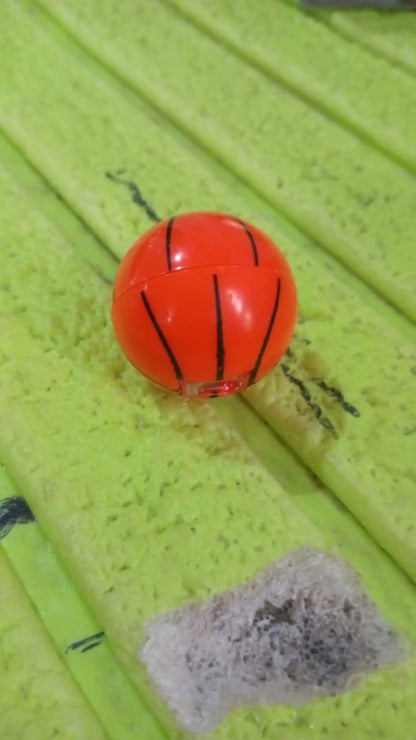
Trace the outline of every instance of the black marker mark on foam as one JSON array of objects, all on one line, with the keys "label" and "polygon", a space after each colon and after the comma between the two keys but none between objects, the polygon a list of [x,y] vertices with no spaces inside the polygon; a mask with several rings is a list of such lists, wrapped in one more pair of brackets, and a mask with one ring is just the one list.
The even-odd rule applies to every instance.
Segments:
[{"label": "black marker mark on foam", "polygon": [[303,381],[295,376],[290,370],[289,366],[283,363],[279,366],[289,382],[297,387],[302,397],[308,406],[312,411],[320,424],[330,432],[334,439],[338,439],[339,435],[332,422],[326,417],[322,416],[322,410],[318,403],[312,402],[312,397],[310,392]]},{"label": "black marker mark on foam", "polygon": [[218,277],[215,273],[213,276],[215,297],[216,317],[217,341],[217,350],[216,354],[217,362],[217,366],[216,381],[223,380],[224,376],[225,358],[225,352],[223,332],[223,326],[221,305],[218,281]]},{"label": "black marker mark on foam", "polygon": [[0,500],[0,539],[6,536],[16,524],[25,524],[35,522],[35,517],[24,498],[19,496],[13,496],[11,497]]},{"label": "black marker mark on foam", "polygon": [[[293,346],[289,346],[285,352],[285,356],[295,361],[297,360],[297,356],[294,351],[292,347]],[[299,337],[295,331],[294,338],[294,339],[298,341],[300,343],[306,346],[308,346],[311,344],[311,340],[308,339],[304,337]]]},{"label": "black marker mark on foam", "polygon": [[253,253],[254,265],[257,266],[259,265],[259,261],[257,247],[254,237],[251,231],[245,222],[237,218],[235,220],[241,225],[248,237],[252,248]]},{"label": "black marker mark on foam", "polygon": [[248,386],[254,382],[260,367],[273,328],[278,310],[279,302],[280,298],[281,282],[280,278],[278,278],[277,285],[276,294],[271,316],[267,330],[258,356],[255,364],[250,374]]},{"label": "black marker mark on foam", "polygon": [[151,206],[145,199],[135,182],[130,180],[121,178],[120,175],[125,173],[124,169],[115,173],[105,172],[105,176],[112,181],[118,184],[125,186],[130,191],[133,202],[143,209],[149,218],[156,223],[162,220],[157,214]]},{"label": "black marker mark on foam", "polygon": [[105,633],[102,631],[95,634],[69,644],[65,651],[65,654],[75,651],[79,651],[83,653],[87,652],[92,649],[96,647],[102,643]]},{"label": "black marker mark on foam", "polygon": [[175,219],[173,216],[168,222],[167,226],[166,237],[166,256],[168,268],[169,272],[172,270],[171,255],[171,244],[172,232],[173,224]]},{"label": "black marker mark on foam", "polygon": [[337,400],[345,411],[349,413],[355,417],[360,417],[360,411],[353,405],[346,401],[341,391],[335,387],[328,385],[323,379],[319,378],[313,378],[314,383],[320,387],[325,392],[331,397]]},{"label": "black marker mark on foam", "polygon": [[141,291],[141,297],[146,311],[153,325],[172,364],[177,380],[183,380],[183,375],[175,356],[154,314],[146,296],[145,291]]}]

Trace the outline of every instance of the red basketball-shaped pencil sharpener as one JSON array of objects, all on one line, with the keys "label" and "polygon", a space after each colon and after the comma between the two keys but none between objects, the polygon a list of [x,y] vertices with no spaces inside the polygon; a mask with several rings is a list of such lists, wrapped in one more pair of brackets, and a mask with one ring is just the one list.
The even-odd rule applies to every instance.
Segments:
[{"label": "red basketball-shaped pencil sharpener", "polygon": [[199,212],[179,215],[157,224],[135,242],[121,263],[115,282],[112,310],[112,320],[119,343],[130,362],[151,381],[177,394],[202,398],[227,395],[246,388],[264,376],[278,361],[287,348],[295,327],[297,308],[296,287],[289,267],[283,255],[271,240],[255,226],[228,215],[208,212]]}]

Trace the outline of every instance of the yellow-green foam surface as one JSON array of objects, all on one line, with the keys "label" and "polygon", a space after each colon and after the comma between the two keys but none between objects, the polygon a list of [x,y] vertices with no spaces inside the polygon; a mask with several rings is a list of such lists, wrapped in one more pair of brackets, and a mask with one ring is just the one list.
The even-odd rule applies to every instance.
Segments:
[{"label": "yellow-green foam surface", "polygon": [[104,740],[106,734],[90,707],[69,676],[60,658],[54,649],[37,618],[26,595],[17,581],[2,550],[0,550],[0,593],[3,606],[0,615],[0,639],[1,699],[0,729],[2,737],[41,740],[48,738],[60,738],[89,737],[93,740]]},{"label": "yellow-green foam surface", "polygon": [[[312,105],[293,98],[294,80],[287,91],[248,63],[251,53],[227,47],[227,11],[203,32],[162,2],[129,9],[142,23],[128,24],[129,13],[109,3],[103,12],[92,1],[84,5],[43,3],[80,39],[84,49],[33,4],[7,2],[2,5],[6,50],[1,72],[3,93],[0,185],[2,205],[1,454],[18,490],[27,500],[65,573],[78,623],[106,633],[106,670],[120,671],[119,687],[128,686],[123,737],[137,737],[137,720],[144,738],[173,737],[180,733],[155,694],[137,658],[145,618],[245,581],[274,559],[298,546],[311,545],[338,552],[357,567],[366,587],[387,617],[413,639],[414,590],[404,571],[414,577],[416,523],[413,456],[415,344],[413,324],[372,289],[412,316],[412,237],[410,207],[415,178],[364,139],[340,126],[341,108],[330,106],[336,122],[320,112],[326,92]],[[193,405],[160,395],[126,365],[115,343],[107,317],[116,260],[151,222],[122,182],[134,182],[159,216],[200,208],[228,210],[257,223],[281,244],[294,270],[300,294],[300,322],[288,358],[246,397],[217,405]],[[415,723],[412,695],[416,669],[412,658],[407,664],[371,675],[351,694],[293,709],[279,707],[239,710],[211,734],[218,738],[295,737],[410,737]],[[117,697],[91,690],[100,663],[88,668],[84,686],[70,660],[95,660],[105,643],[87,652],[57,659],[78,699],[80,719],[89,703],[99,731],[119,738],[114,713]],[[4,539],[6,554],[38,611],[37,626],[43,641],[59,643],[65,620],[41,615],[42,590],[24,557],[31,545],[30,525],[18,525]],[[276,99],[288,140],[303,157],[312,150],[299,142],[309,131],[319,163],[313,180],[300,174],[288,148],[272,145],[266,122],[255,133],[251,113],[263,114],[255,96],[263,92],[265,117]],[[362,162],[369,190],[377,188],[376,209],[358,209],[349,194],[351,171],[346,163],[354,155]],[[214,86],[213,47],[230,78],[237,69],[240,81],[231,98]],[[330,152],[331,141],[339,154],[336,189],[321,167]],[[285,174],[285,195],[278,198],[269,176],[273,168]],[[324,26],[322,32],[348,58],[350,44]],[[391,251],[378,251],[377,238],[390,222]],[[20,737],[17,713],[8,715],[12,736]],[[385,149],[398,156],[383,127],[378,128]],[[318,222],[328,224],[327,235],[316,244]],[[211,105],[209,115],[199,108],[203,89]],[[192,14],[206,29],[203,4]],[[227,128],[238,117],[232,150]],[[198,46],[201,55],[194,67],[186,62]],[[398,206],[387,206],[391,190],[390,172]],[[305,197],[320,213],[306,217]],[[361,252],[357,247],[357,218],[362,224]],[[308,19],[295,11],[303,34]],[[393,241],[393,223],[400,223],[400,235]],[[302,132],[287,127],[291,115]],[[334,259],[334,254],[353,269],[353,274]],[[299,379],[310,395],[299,394]],[[252,111],[246,109],[252,84]],[[138,27],[149,31],[138,41]],[[292,455],[275,433],[299,455]],[[322,480],[319,484],[300,459]]]},{"label": "yellow-green foam surface", "polygon": [[[56,659],[62,674],[70,674],[75,685],[71,693],[83,695],[83,703],[87,700],[101,724],[103,735],[111,737],[128,738],[141,732],[156,738],[165,736],[155,718],[139,698],[131,683],[119,666],[99,622],[93,618],[58,558],[50,540],[46,538],[37,522],[27,522],[25,527],[16,526],[1,538],[2,548],[16,576],[15,580],[20,579],[40,619],[34,628],[39,634],[47,630],[60,657]],[[3,466],[0,470],[0,510],[2,503],[16,501],[18,494]],[[45,707],[46,724],[41,721],[38,728],[39,717],[34,716],[28,730],[33,736],[46,737],[50,720]],[[13,683],[13,689],[7,693],[8,703],[17,712],[24,698],[18,691],[20,685]],[[5,615],[9,621],[14,619],[14,606],[3,595],[2,603],[8,603]],[[66,721],[57,724],[58,736],[64,736],[65,731],[75,733],[75,728],[66,727]],[[9,679],[8,670],[2,675],[6,683]],[[46,681],[42,690],[48,690]],[[8,669],[14,670],[12,662]],[[31,705],[28,715],[34,710]],[[39,648],[40,660],[43,652]],[[4,731],[3,736],[8,737],[8,733]],[[43,635],[41,641],[46,642]]]},{"label": "yellow-green foam surface", "polygon": [[[416,187],[414,178],[381,155],[278,84],[267,79],[261,73],[183,20],[158,0],[152,0],[141,7],[137,24],[130,22],[137,12],[135,2],[124,3],[122,12],[117,2],[108,2],[109,17],[97,14],[94,0],[70,11],[67,3],[49,3],[43,0],[43,4],[63,17],[96,54],[130,82],[134,87],[272,203],[287,213],[292,219],[412,318],[416,317],[413,286],[416,275],[414,261],[409,258],[407,248],[408,233],[413,221]],[[400,96],[400,83],[391,79],[390,86],[397,93],[402,109],[392,108],[405,129],[412,129],[412,101],[416,102],[414,87],[404,74],[403,84],[410,92]],[[362,83],[362,68],[366,63],[352,52],[349,56]],[[357,97],[368,97],[365,84],[364,91],[356,90]],[[206,85],[200,83],[205,72],[210,69]],[[214,80],[211,97],[206,94]],[[15,68],[14,85],[19,73]],[[402,195],[397,198],[397,186]]]}]

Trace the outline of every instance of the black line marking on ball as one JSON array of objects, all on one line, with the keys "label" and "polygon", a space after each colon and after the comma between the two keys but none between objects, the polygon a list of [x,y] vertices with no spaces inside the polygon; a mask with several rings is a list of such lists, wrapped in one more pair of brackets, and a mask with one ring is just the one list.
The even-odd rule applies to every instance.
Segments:
[{"label": "black line marking on ball", "polygon": [[168,269],[170,271],[172,270],[171,255],[171,241],[173,225],[175,218],[173,217],[168,220],[166,235],[166,254]]},{"label": "black line marking on ball", "polygon": [[248,386],[254,382],[259,369],[272,332],[278,310],[280,297],[281,285],[281,280],[282,279],[278,278],[277,283],[277,287],[275,299],[269,323],[261,348],[258,356],[254,366],[250,374]]},{"label": "black line marking on ball", "polygon": [[168,355],[173,367],[177,380],[182,381],[183,379],[183,375],[179,365],[173,352],[166,338],[163,333],[161,328],[154,314],[148,301],[144,291],[141,291],[141,297],[146,311],[161,341],[164,348]]},{"label": "black line marking on ball", "polygon": [[311,410],[321,426],[327,429],[335,439],[339,438],[338,432],[331,421],[326,417],[322,415],[322,408],[316,403],[312,401],[312,397],[310,392],[303,381],[295,376],[290,370],[289,366],[285,363],[281,363],[280,367],[283,373],[290,383],[297,387],[303,399]]},{"label": "black line marking on ball", "polygon": [[105,635],[104,631],[102,631],[82,639],[74,642],[67,646],[65,650],[65,654],[78,650],[83,653],[87,652],[101,644]]},{"label": "black line marking on ball", "polygon": [[217,362],[217,366],[216,381],[223,380],[224,376],[225,358],[225,352],[223,330],[223,325],[221,305],[218,281],[218,277],[215,273],[213,276],[215,297],[216,317],[217,341],[217,350],[216,354]]},{"label": "black line marking on ball", "polygon": [[20,496],[13,496],[0,500],[0,540],[4,537],[12,530],[15,525],[31,523],[36,521],[35,517],[24,498]]},{"label": "black line marking on ball", "polygon": [[162,220],[154,210],[150,204],[146,201],[136,183],[130,180],[121,178],[119,174],[124,174],[125,170],[121,170],[115,173],[105,172],[105,176],[110,180],[118,184],[125,186],[130,192],[132,197],[132,201],[144,210],[147,216],[153,221],[157,223]]},{"label": "black line marking on ball", "polygon": [[245,222],[237,218],[235,220],[240,224],[249,238],[253,253],[254,263],[255,267],[259,265],[259,262],[257,246],[253,235],[251,231]]},{"label": "black line marking on ball", "polygon": [[360,411],[355,406],[350,403],[346,401],[344,396],[340,390],[333,386],[329,386],[323,379],[317,377],[313,377],[313,382],[331,397],[336,399],[340,404],[343,409],[348,413],[357,418],[360,417]]}]

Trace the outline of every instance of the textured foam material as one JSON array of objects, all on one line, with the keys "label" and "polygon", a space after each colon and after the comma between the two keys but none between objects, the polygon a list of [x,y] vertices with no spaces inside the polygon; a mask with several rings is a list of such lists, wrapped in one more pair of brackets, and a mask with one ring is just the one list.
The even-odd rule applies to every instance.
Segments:
[{"label": "textured foam material", "polygon": [[416,29],[416,13],[396,14],[391,14],[387,22],[381,13],[359,12],[355,11],[348,13],[333,12],[329,15],[328,19],[333,28],[350,38],[358,44],[363,45],[374,51],[377,56],[385,57],[395,65],[401,66],[410,73],[416,74],[416,50],[414,40]]},{"label": "textured foam material", "polygon": [[[264,34],[256,3],[222,4],[208,20],[204,3],[168,2],[48,3],[5,0],[0,5],[1,28],[0,184],[1,212],[0,450],[16,493],[26,499],[38,523],[6,522],[2,544],[37,611],[37,655],[40,663],[50,633],[66,669],[69,687],[77,681],[108,737],[119,740],[185,737],[137,656],[143,646],[145,620],[239,587],[280,557],[306,545],[340,555],[357,569],[365,589],[394,628],[416,640],[414,587],[403,571],[415,577],[414,428],[415,329],[408,317],[414,306],[412,269],[414,176],[411,171],[414,135],[409,113],[413,96],[409,34],[402,19],[403,54],[394,40],[395,18],[379,37],[410,64],[397,69],[301,10],[270,2],[270,21],[293,23],[293,34],[286,34],[287,65],[271,54],[267,75],[260,59],[255,33]],[[187,404],[159,393],[129,367],[117,347],[109,321],[112,282],[118,261],[133,241],[158,218],[209,207],[255,223],[279,243],[292,266],[300,296],[300,317],[295,339],[281,365],[251,395],[219,404]],[[236,709],[207,736],[220,740],[332,738],[409,738],[416,727],[415,660],[411,653],[404,663],[371,672],[349,691],[296,706],[262,705]],[[0,675],[0,691],[7,706],[9,735],[21,735],[21,715],[6,672]],[[78,628],[87,614],[94,630],[67,638],[66,609]],[[53,571],[65,594],[62,601],[44,571],[61,562],[65,578]],[[317,54],[321,46],[334,61],[330,73],[315,87],[325,61]],[[27,670],[28,722],[37,685]],[[84,704],[74,703],[72,724],[85,722]],[[396,110],[375,121],[389,100]],[[36,543],[34,526],[41,532],[43,547],[29,550]],[[245,50],[235,39],[249,28]],[[345,69],[358,73],[341,87]],[[106,679],[114,664],[114,695]],[[364,66],[369,85],[357,88]],[[106,638],[83,642],[98,630]],[[0,500],[15,495],[2,489]]]},{"label": "textured foam material", "polygon": [[195,732],[203,732],[212,728],[233,708],[247,704],[300,704],[350,688],[355,678],[391,662],[401,661],[402,655],[397,638],[362,591],[353,573],[343,562],[316,551],[303,549],[290,554],[270,566],[252,581],[230,592],[215,596],[204,603],[183,608],[158,617],[148,624],[142,656],[155,683],[183,726]]},{"label": "textured foam material", "polygon": [[[140,698],[118,662],[99,621],[94,619],[48,540],[24,499],[13,485],[4,468],[0,465],[0,547],[6,554],[21,585],[15,587],[16,593],[24,587],[34,607],[29,627],[24,612],[18,620],[18,607],[11,597],[2,592],[3,618],[5,622],[19,621],[21,635],[22,652],[30,639],[34,644],[29,649],[38,652],[38,663],[44,663],[43,646],[48,643],[47,632],[57,652],[56,661],[59,665],[59,671],[69,684],[72,676],[73,694],[83,694],[83,703],[90,706],[107,737],[115,736],[119,740],[127,740],[142,733],[157,740],[165,736],[154,716]],[[13,738],[23,720],[20,714],[22,695],[10,677],[14,661],[0,675],[0,689],[3,707],[7,704],[8,732],[0,722],[1,737]],[[28,739],[48,737],[48,723],[52,722],[47,706],[29,723]],[[42,693],[55,695],[54,674],[51,670],[50,677],[41,682],[37,700],[42,703]],[[56,722],[58,737],[67,730],[66,707],[62,707],[63,722]],[[77,723],[77,701],[72,708],[74,728]],[[15,644],[7,646],[7,634],[3,640],[11,655]],[[19,724],[14,728],[13,711]],[[34,674],[31,691],[37,682]],[[24,661],[19,670],[24,673]],[[30,715],[31,707],[26,714]]]},{"label": "textured foam material", "polygon": [[[337,37],[327,25],[311,14],[299,12],[299,2],[294,0],[292,8],[284,2],[264,3],[261,13],[254,14],[251,0],[241,0],[236,8],[232,0],[197,2],[190,0],[170,0],[171,4],[249,61],[253,62],[275,79],[286,84],[304,99],[315,104],[328,113],[377,144],[391,155],[398,158],[407,167],[416,168],[416,134],[411,124],[412,106],[409,102],[415,100],[414,79],[381,57],[377,57],[364,47]],[[392,23],[399,25],[401,36],[406,35],[407,20],[399,15],[383,25],[383,36],[387,36]],[[352,14],[338,13],[339,20],[347,23]],[[326,11],[320,20],[330,20],[337,14]],[[389,90],[389,102],[386,106],[384,90],[387,86]],[[414,30],[414,18],[408,16],[408,21]],[[372,14],[373,23],[378,14]],[[296,33],[297,43],[292,42]]]},{"label": "textured foam material", "polygon": [[[415,576],[415,526],[413,512],[413,426],[415,394],[408,396],[416,360],[414,327],[399,317],[302,235],[292,231],[277,213],[194,148],[144,104],[138,96],[134,97],[85,57],[53,26],[48,34],[44,16],[36,23],[23,2],[17,23],[15,8],[9,16],[7,2],[2,8],[11,51],[18,46],[21,52],[9,67],[3,91],[9,90],[9,102],[2,114],[3,125],[87,223],[98,232],[119,257],[150,222],[146,213],[133,202],[130,188],[105,177],[125,166],[120,179],[145,189],[147,199],[161,216],[206,207],[229,211],[257,223],[281,245],[293,269],[300,296],[300,343],[306,346],[289,371],[307,387],[305,393],[277,368],[264,391],[247,396],[260,412],[331,489],[411,576]],[[358,209],[354,199],[340,197],[334,212],[340,229],[360,218],[375,248],[370,273],[380,257],[377,246],[390,235],[387,252],[392,260],[399,225],[405,231],[399,264],[406,264],[405,273],[409,279],[408,228],[398,212],[380,205],[391,187],[401,190],[395,204],[409,197],[408,183],[415,179],[397,169],[387,183],[374,172],[366,181],[366,194],[376,186],[381,188],[377,207],[392,220],[388,231],[371,209]],[[65,6],[64,18],[89,45],[99,33],[94,49],[101,54],[112,46],[108,37],[118,27],[117,40],[137,32],[123,11],[114,10],[114,18],[92,20],[85,4],[78,24],[76,7]],[[183,79],[185,61],[174,50],[195,42],[191,27],[178,19],[171,25],[172,13],[154,1],[160,21],[155,25],[153,49],[166,48],[165,34],[177,59],[176,76]],[[57,105],[46,110],[36,89],[19,87],[33,70]],[[316,182],[326,192],[319,205],[330,233],[327,208],[334,191],[332,179],[317,171]],[[341,133],[353,148],[363,146],[359,162],[379,162],[383,168],[386,160],[346,131]],[[338,401],[315,382],[316,377],[360,410],[360,417],[352,417]],[[130,46],[120,42],[110,59],[119,69],[125,54],[141,48],[133,36]],[[345,255],[351,255],[352,245],[364,256],[369,254],[361,232],[345,244]],[[276,88],[263,80],[265,105],[274,105]],[[323,426],[326,418],[338,433],[335,455],[326,454],[328,443],[334,447],[332,433]],[[165,75],[162,69],[159,85],[149,86],[151,95],[167,94]],[[404,295],[395,263],[391,277],[397,295]],[[342,169],[339,178],[348,191],[351,172]],[[211,68],[213,42],[207,41],[206,69]],[[235,64],[228,52],[221,75]],[[228,101],[220,95],[217,103],[227,116]],[[325,139],[331,138],[332,124],[322,123]],[[95,113],[93,126],[84,124],[91,108]],[[344,211],[345,202],[352,208],[351,220]],[[136,65],[127,65],[136,80]],[[165,173],[174,173],[175,188]],[[304,201],[297,191],[292,202]],[[222,141],[216,121],[216,141]],[[197,52],[202,60],[205,45]],[[85,197],[91,191],[102,196]],[[283,171],[284,161],[279,161],[279,172]],[[129,134],[140,130],[140,138]],[[235,117],[242,123],[242,111]],[[380,372],[380,351],[384,370]],[[23,29],[31,42],[26,44]],[[59,126],[55,111],[60,110]],[[143,24],[149,10],[144,10]]]},{"label": "textured foam material", "polygon": [[[97,14],[95,0],[80,5],[42,0],[42,4],[66,19],[91,49],[124,76],[136,89],[228,166],[243,180],[334,254],[409,317],[416,319],[416,304],[413,291],[416,269],[407,249],[409,230],[413,221],[416,186],[414,177],[361,140],[308,105],[281,85],[272,82],[251,65],[229,53],[224,47],[186,23],[159,0],[150,0],[141,7],[139,23],[130,23],[136,8],[134,1],[123,3],[121,12],[117,0],[110,2],[109,16]],[[412,128],[411,101],[415,99],[414,87],[403,80],[408,106],[399,98],[405,128]],[[215,80],[215,92],[207,105],[207,91],[212,83],[200,84],[205,69],[209,69],[209,80]],[[361,78],[362,64],[357,59],[357,74]],[[285,142],[284,146],[276,146],[276,141]],[[395,88],[392,73],[391,90]],[[400,186],[400,198],[395,197]]]},{"label": "textured foam material", "polygon": [[29,601],[9,566],[5,556],[0,549],[0,597],[2,607],[0,611],[0,673],[1,697],[0,730],[1,737],[11,740],[47,740],[54,738],[61,740],[72,740],[76,737],[94,740],[105,740],[106,734],[93,712],[64,667],[32,609]]}]

